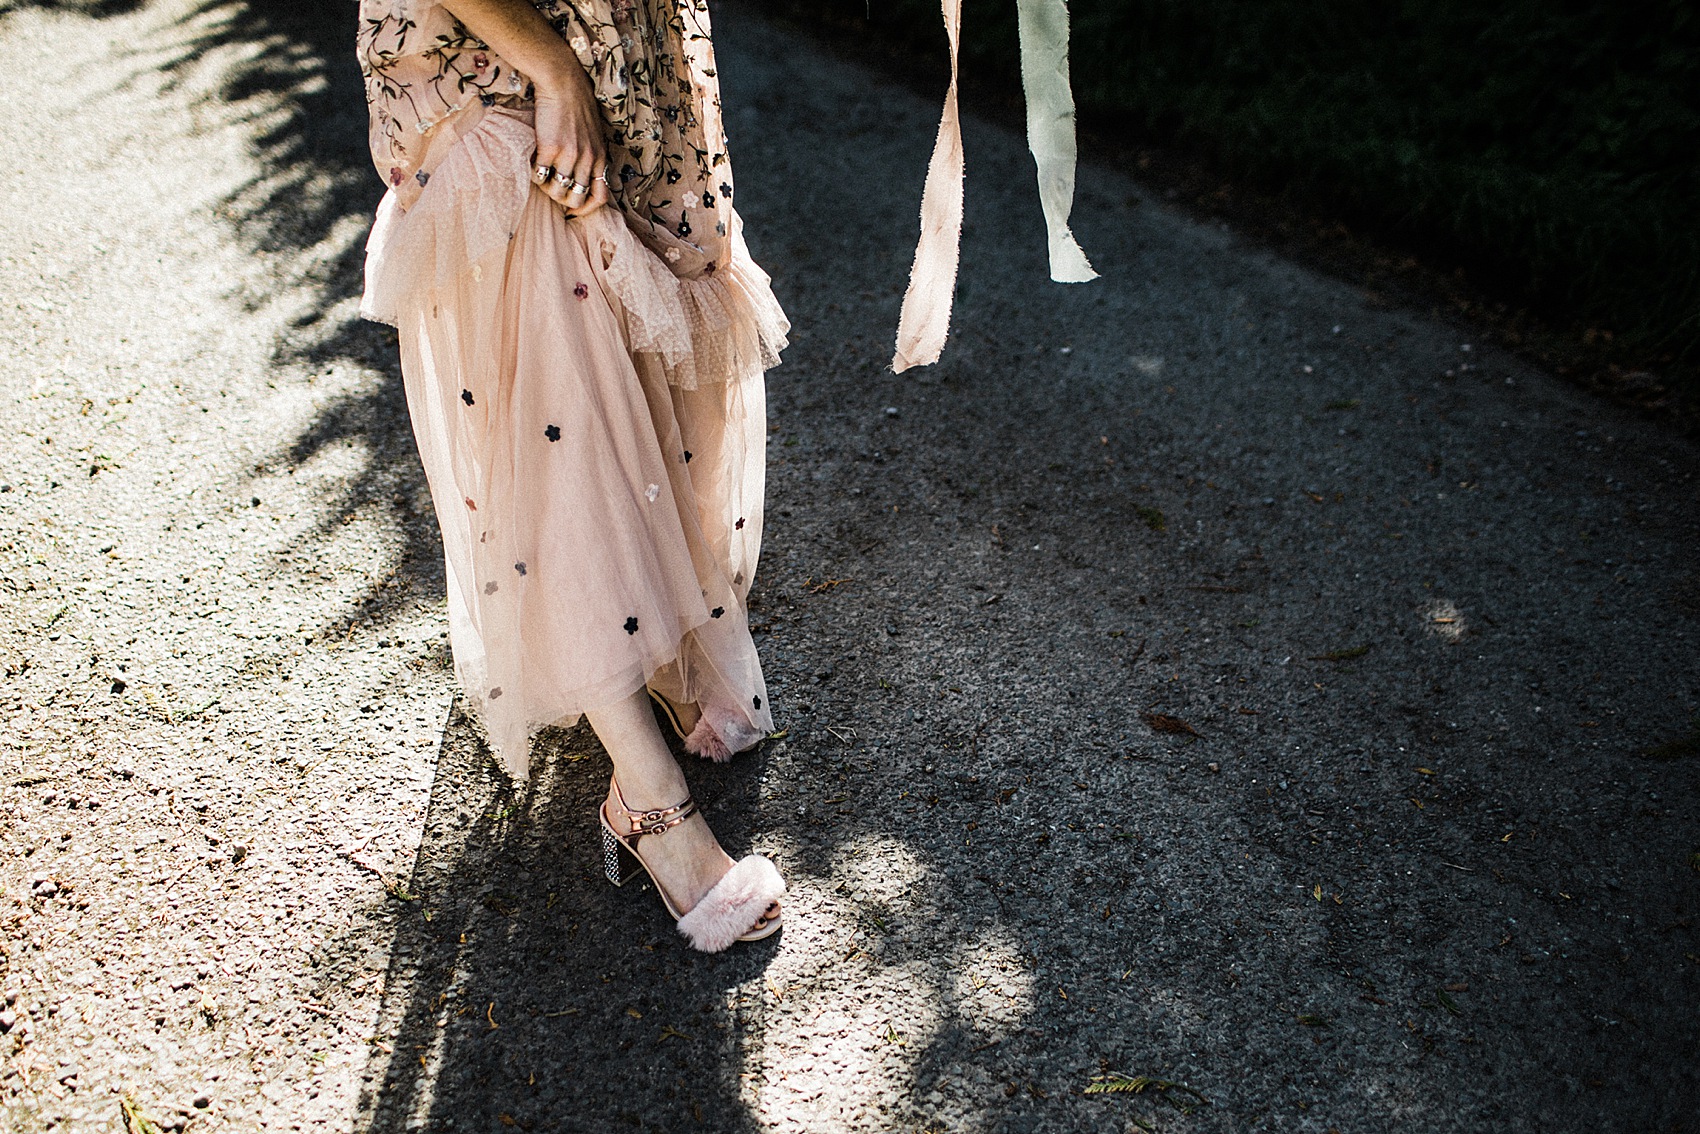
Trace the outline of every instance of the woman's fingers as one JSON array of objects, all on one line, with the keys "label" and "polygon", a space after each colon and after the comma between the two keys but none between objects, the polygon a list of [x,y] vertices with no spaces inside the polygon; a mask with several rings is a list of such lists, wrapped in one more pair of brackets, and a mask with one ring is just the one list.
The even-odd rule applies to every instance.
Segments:
[{"label": "woman's fingers", "polygon": [[607,176],[607,165],[605,160],[599,160],[593,172],[591,185],[592,189],[590,201],[586,210],[604,206],[610,202],[611,192]]},{"label": "woman's fingers", "polygon": [[606,175],[606,158],[602,153],[592,152],[588,147],[581,152],[582,159],[574,165],[574,183],[568,186],[569,193],[560,201],[569,216],[583,216],[607,204],[610,196]]},{"label": "woman's fingers", "polygon": [[557,148],[553,155],[553,160],[549,162],[551,172],[548,180],[542,183],[541,187],[548,196],[559,204],[564,204],[569,193],[573,179],[572,168],[577,156],[569,149]]}]

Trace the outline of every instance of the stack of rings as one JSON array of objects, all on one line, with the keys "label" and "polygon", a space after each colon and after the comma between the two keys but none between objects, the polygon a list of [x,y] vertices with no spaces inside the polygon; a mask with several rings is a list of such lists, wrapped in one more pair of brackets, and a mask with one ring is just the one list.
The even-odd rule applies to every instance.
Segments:
[{"label": "stack of rings", "polygon": [[[538,165],[532,173],[540,185],[547,185],[551,180],[566,183],[568,187],[568,197],[590,194],[590,186],[579,184],[569,171],[558,171],[547,165]],[[592,181],[607,184],[606,172],[602,172],[593,177]]]}]

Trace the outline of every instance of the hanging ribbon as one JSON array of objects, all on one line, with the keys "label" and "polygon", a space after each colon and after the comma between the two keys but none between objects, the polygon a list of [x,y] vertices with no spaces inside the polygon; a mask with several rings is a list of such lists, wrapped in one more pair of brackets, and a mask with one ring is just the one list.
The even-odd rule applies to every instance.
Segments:
[{"label": "hanging ribbon", "polygon": [[924,188],[921,212],[921,232],[900,317],[893,367],[899,373],[914,365],[929,365],[938,360],[948,333],[958,261],[963,209],[964,158],[959,123],[957,93],[959,31],[961,0],[940,0],[950,55],[950,81]]},{"label": "hanging ribbon", "polygon": [[1066,283],[1086,282],[1098,277],[1069,229],[1068,221],[1073,202],[1076,162],[1075,107],[1069,82],[1068,61],[1069,22],[1065,0],[1017,0],[1022,73],[1026,104],[1029,147],[1036,161],[1039,191],[1047,228],[1051,280]]},{"label": "hanging ribbon", "polygon": [[[950,81],[924,189],[921,212],[921,232],[901,313],[892,367],[897,372],[938,361],[948,334],[959,255],[963,208],[964,161],[958,109],[958,61],[961,0],[940,0],[950,53]],[[1066,0],[1017,0],[1022,76],[1027,108],[1028,142],[1036,163],[1041,203],[1046,222],[1051,279],[1058,282],[1085,282],[1097,277],[1067,226],[1073,199],[1076,159],[1074,104],[1068,78],[1068,19]]]}]

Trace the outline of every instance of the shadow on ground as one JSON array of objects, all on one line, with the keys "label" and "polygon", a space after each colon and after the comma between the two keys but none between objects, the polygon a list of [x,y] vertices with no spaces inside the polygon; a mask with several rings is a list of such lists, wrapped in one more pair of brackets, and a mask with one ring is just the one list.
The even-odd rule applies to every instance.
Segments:
[{"label": "shadow on ground", "polygon": [[[511,789],[458,711],[444,735],[417,865],[399,907],[360,1128],[677,1129],[965,1127],[1061,1131],[1156,1119],[1167,1129],[1692,1129],[1697,1037],[1696,759],[1687,737],[1699,698],[1692,449],[1492,358],[1464,367],[1448,329],[1389,312],[1143,205],[1129,185],[1087,172],[1079,226],[1107,279],[1034,301],[1044,254],[1030,201],[973,182],[957,331],[945,365],[900,379],[884,369],[915,203],[851,188],[918,183],[936,110],[877,90],[727,8],[722,51],[752,239],[804,333],[773,383],[772,539],[753,605],[787,738],[730,768],[693,767],[693,784],[737,854],[740,831],[761,830],[796,886],[792,925],[778,941],[707,959],[683,949],[652,896],[612,891],[593,872],[600,754],[585,731],[547,735],[524,789]],[[369,434],[377,455],[346,503],[393,506],[411,541],[404,568],[440,591],[435,530],[411,449],[390,334],[342,315],[359,285],[359,241],[317,256],[325,233],[375,203],[352,41],[352,6],[215,5],[175,66],[240,45],[221,97],[287,111],[256,120],[264,175],[228,202],[234,234],[318,299],[276,347],[279,366],[355,363],[386,375],[281,448],[272,463],[302,463],[327,445]],[[1215,1104],[1193,1113],[1083,1090],[1109,1070],[1188,1082]],[[1025,170],[1019,142],[970,126],[977,171]],[[348,618],[382,618],[387,597],[374,590]]]}]

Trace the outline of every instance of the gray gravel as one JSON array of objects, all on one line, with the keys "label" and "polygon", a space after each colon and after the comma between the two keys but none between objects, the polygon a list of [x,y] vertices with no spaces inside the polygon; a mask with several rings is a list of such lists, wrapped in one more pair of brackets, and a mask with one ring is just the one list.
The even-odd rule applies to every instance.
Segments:
[{"label": "gray gravel", "polygon": [[[1679,1131],[1700,1129],[1700,804],[1700,456],[1694,447],[1421,316],[1391,309],[1164,208],[1116,173],[1085,167],[1075,228],[1105,278],[1082,288],[1044,283],[1042,227],[1021,139],[968,119],[968,215],[956,332],[942,364],[898,377],[886,370],[936,108],[724,2],[716,9],[729,120],[751,242],[799,327],[785,366],[771,374],[770,533],[754,609],[783,737],[732,766],[689,769],[728,844],[775,855],[794,888],[780,938],[711,958],[684,949],[648,888],[612,890],[597,875],[592,813],[607,765],[588,731],[545,736],[524,789],[507,784],[459,712],[447,661],[440,551],[406,421],[390,333],[355,319],[361,241],[375,196],[351,51],[352,6],[157,2],[0,10],[0,70],[14,159],[0,167],[0,311],[6,447],[0,465],[0,966],[0,1103],[8,1130],[121,1130],[123,1097],[161,1126],[194,1130]],[[1087,1095],[1109,1073],[1181,1086]]]}]

